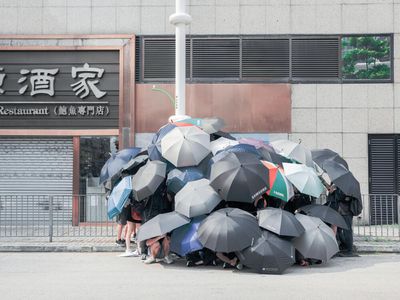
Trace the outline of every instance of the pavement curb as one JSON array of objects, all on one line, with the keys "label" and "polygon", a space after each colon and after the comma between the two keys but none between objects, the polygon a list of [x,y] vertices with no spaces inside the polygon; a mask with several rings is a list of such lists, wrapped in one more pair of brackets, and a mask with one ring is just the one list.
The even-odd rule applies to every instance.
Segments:
[{"label": "pavement curb", "polygon": [[[77,244],[65,245],[55,244],[57,243],[37,244],[32,243],[30,244],[16,244],[12,245],[8,244],[0,244],[0,253],[3,252],[83,252],[81,253],[88,252],[86,253],[95,252],[122,252],[126,249],[120,246],[108,245],[81,245]],[[364,242],[360,243],[354,242],[358,253],[400,253],[400,242],[393,243],[378,242],[372,243],[368,243]],[[136,249],[136,245],[132,245],[132,249]]]}]

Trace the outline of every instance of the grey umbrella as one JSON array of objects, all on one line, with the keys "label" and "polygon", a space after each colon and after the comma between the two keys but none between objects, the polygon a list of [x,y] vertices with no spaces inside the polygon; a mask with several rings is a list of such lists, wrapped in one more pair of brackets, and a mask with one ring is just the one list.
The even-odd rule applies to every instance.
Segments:
[{"label": "grey umbrella", "polygon": [[305,230],[301,224],[292,213],[281,209],[273,208],[266,208],[258,211],[258,218],[259,226],[281,236],[297,237],[303,234]]},{"label": "grey umbrella", "polygon": [[320,218],[323,221],[330,224],[336,225],[341,228],[348,229],[348,226],[345,221],[343,217],[336,211],[330,207],[329,207],[325,205],[315,204],[310,204],[312,205],[307,205],[299,208],[299,211],[300,210],[306,213],[307,215]]},{"label": "grey umbrella", "polygon": [[312,258],[321,260],[326,262],[335,254],[339,251],[338,245],[333,230],[324,223],[321,219],[301,214],[296,214],[296,218],[298,219],[305,229],[305,231],[301,236],[296,238],[292,241],[295,248],[306,258]]},{"label": "grey umbrella", "polygon": [[281,238],[274,234],[263,230],[262,236],[258,239],[249,247],[241,251],[236,253],[239,259],[244,265],[261,273],[272,274],[281,274],[289,267],[295,263],[295,251],[291,242]]},{"label": "grey umbrella", "polygon": [[160,214],[143,224],[139,229],[137,235],[137,240],[142,241],[171,232],[173,230],[190,222],[190,220],[184,216],[176,212],[170,212],[168,213]]},{"label": "grey umbrella", "polygon": [[350,171],[343,165],[334,161],[330,160],[326,160],[322,165],[322,169],[326,172],[333,183],[343,191],[346,195],[354,197],[361,200],[361,196],[360,185],[358,181]]},{"label": "grey umbrella", "polygon": [[206,132],[195,126],[186,126],[182,127],[176,127],[166,134],[161,140],[161,148],[162,156],[177,167],[196,166],[210,153],[210,136]]},{"label": "grey umbrella", "polygon": [[329,149],[313,149],[315,150],[311,150],[312,158],[317,165],[321,167],[323,163],[327,160],[332,160],[337,162],[343,165],[348,169],[348,165],[346,161],[337,153]]},{"label": "grey umbrella", "polygon": [[194,181],[189,182],[175,195],[175,210],[183,215],[190,218],[210,213],[220,202],[222,200],[218,193],[208,184],[210,183],[208,179],[201,179]]},{"label": "grey umbrella", "polygon": [[223,252],[230,252],[239,251],[249,246],[257,240],[261,235],[261,231],[258,225],[256,218],[252,215],[243,210],[235,208],[225,208],[216,211],[206,218],[200,225],[198,232],[198,237],[203,246],[214,251]]},{"label": "grey umbrella", "polygon": [[157,189],[164,180],[166,176],[166,163],[159,161],[148,161],[144,166],[139,169],[132,179],[132,190],[135,200],[140,201],[152,195]]}]

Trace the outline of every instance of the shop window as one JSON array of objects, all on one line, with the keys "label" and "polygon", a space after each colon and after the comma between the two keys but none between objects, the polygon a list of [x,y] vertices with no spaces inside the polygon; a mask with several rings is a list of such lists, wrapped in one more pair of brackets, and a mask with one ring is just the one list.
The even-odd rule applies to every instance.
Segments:
[{"label": "shop window", "polygon": [[342,56],[342,78],[345,80],[391,80],[392,57],[391,52],[391,36],[378,36],[364,35],[362,36],[345,36],[341,38]]}]

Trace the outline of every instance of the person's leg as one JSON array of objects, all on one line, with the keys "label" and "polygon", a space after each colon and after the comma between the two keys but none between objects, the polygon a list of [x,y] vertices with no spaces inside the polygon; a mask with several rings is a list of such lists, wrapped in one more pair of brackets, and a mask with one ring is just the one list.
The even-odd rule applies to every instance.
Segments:
[{"label": "person's leg", "polygon": [[161,246],[159,242],[157,241],[150,246],[150,257],[149,257],[143,262],[146,264],[151,264],[157,261],[156,260],[156,259],[161,249]]},{"label": "person's leg", "polygon": [[118,223],[117,224],[117,241],[121,240],[123,225]]},{"label": "person's leg", "polygon": [[169,264],[173,263],[173,259],[169,256],[170,250],[170,239],[167,235],[162,241],[162,244],[164,256],[164,261],[168,264]]},{"label": "person's leg", "polygon": [[219,259],[225,263],[226,263],[232,266],[235,266],[237,261],[237,258],[235,257],[231,259],[227,256],[221,252],[217,252],[216,255]]},{"label": "person's leg", "polygon": [[126,247],[126,251],[128,252],[132,251],[130,249],[130,243],[131,235],[133,230],[134,224],[133,222],[128,221],[127,224],[127,226],[125,238]]},{"label": "person's leg", "polygon": [[331,227],[333,231],[335,236],[336,236],[337,232],[337,226],[335,225],[331,225]]},{"label": "person's leg", "polygon": [[353,243],[353,235],[352,224],[353,216],[351,215],[345,215],[347,216],[343,216],[349,229],[342,229],[343,235],[344,251],[351,253],[352,253]]}]

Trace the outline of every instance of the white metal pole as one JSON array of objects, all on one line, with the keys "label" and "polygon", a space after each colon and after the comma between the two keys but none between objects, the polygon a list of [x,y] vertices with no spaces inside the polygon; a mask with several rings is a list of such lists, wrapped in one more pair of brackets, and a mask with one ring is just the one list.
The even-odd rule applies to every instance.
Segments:
[{"label": "white metal pole", "polygon": [[170,117],[170,121],[175,121],[184,119],[190,117],[186,115],[185,104],[185,95],[186,73],[185,75],[186,67],[186,25],[190,24],[191,20],[191,16],[185,13],[185,0],[176,0],[176,12],[169,17],[169,22],[175,26],[175,37],[176,41],[175,48],[175,115]]}]

